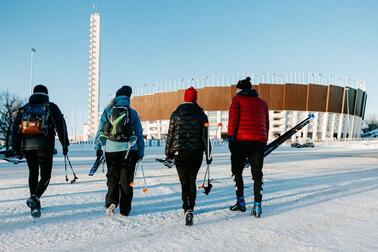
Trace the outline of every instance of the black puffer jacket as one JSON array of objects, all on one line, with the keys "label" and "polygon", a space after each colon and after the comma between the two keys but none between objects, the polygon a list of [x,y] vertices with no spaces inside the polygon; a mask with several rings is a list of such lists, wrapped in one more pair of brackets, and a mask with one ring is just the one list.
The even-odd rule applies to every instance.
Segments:
[{"label": "black puffer jacket", "polygon": [[207,140],[208,132],[208,119],[206,115],[203,111],[197,104],[189,103],[185,103],[178,106],[176,110],[171,115],[165,150],[166,156],[172,159],[176,151],[185,150],[192,150],[205,151],[206,156],[208,157],[207,149],[207,144],[209,144]]},{"label": "black puffer jacket", "polygon": [[[64,151],[69,145],[69,141],[67,131],[66,123],[63,115],[57,105],[49,101],[48,95],[42,94],[32,94],[29,99],[29,103],[20,108],[14,122],[12,130],[12,148],[15,152],[20,153],[22,144],[23,150],[46,150],[50,151],[54,150],[55,144],[55,130],[57,133],[60,141]],[[50,116],[49,117],[48,124],[49,126],[47,135],[43,135],[31,136],[22,135],[20,127],[21,127],[22,114],[28,105],[29,104],[35,104],[39,105],[48,103]]]}]

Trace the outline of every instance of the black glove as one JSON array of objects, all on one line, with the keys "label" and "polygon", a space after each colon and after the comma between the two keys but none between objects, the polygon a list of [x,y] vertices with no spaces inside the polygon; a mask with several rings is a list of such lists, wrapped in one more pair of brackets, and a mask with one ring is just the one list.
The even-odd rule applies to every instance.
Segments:
[{"label": "black glove", "polygon": [[229,136],[228,139],[228,144],[229,142],[228,146],[230,151],[233,152],[235,151],[236,139],[234,136]]},{"label": "black glove", "polygon": [[206,161],[207,165],[210,165],[211,164],[213,159],[211,158],[213,157],[207,158],[209,157],[206,157]]},{"label": "black glove", "polygon": [[100,148],[99,150],[96,150],[96,157],[99,158],[99,157],[103,156],[103,152]]},{"label": "black glove", "polygon": [[138,156],[138,161],[142,161],[143,160],[143,156]]},{"label": "black glove", "polygon": [[64,146],[66,147],[63,147],[63,154],[65,157],[68,153],[68,146]]},{"label": "black glove", "polygon": [[21,152],[19,151],[14,151],[10,149],[8,150],[6,150],[4,154],[6,158],[16,156],[18,152],[19,153]]},{"label": "black glove", "polygon": [[166,156],[166,160],[171,160],[172,162],[174,158],[174,154],[167,154]]},{"label": "black glove", "polygon": [[22,151],[20,150],[15,150],[17,151],[8,150],[5,154],[6,157],[14,157],[19,159],[23,159],[24,157],[24,155]]}]

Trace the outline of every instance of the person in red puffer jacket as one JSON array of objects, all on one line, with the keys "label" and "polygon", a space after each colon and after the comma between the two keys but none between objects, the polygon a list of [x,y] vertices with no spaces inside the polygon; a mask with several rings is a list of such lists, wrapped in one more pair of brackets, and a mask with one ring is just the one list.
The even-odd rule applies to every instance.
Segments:
[{"label": "person in red puffer jacket", "polygon": [[228,130],[229,148],[231,152],[231,159],[232,173],[235,179],[236,193],[237,200],[235,205],[231,206],[229,210],[246,212],[246,204],[244,198],[244,186],[242,174],[245,162],[248,158],[251,164],[251,170],[254,183],[254,196],[255,200],[252,212],[252,214],[259,217],[261,213],[262,187],[262,182],[263,174],[262,172],[264,156],[264,152],[268,138],[269,126],[269,118],[268,107],[265,101],[259,98],[256,90],[252,88],[251,80],[249,76],[244,80],[240,80],[237,84],[237,95],[232,100],[229,111],[229,119]]}]

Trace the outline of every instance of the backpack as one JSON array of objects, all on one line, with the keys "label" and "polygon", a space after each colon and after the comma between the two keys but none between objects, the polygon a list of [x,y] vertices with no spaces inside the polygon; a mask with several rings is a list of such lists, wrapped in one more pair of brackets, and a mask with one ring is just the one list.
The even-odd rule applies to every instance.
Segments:
[{"label": "backpack", "polygon": [[22,111],[21,122],[21,133],[24,135],[48,135],[49,124],[48,122],[50,114],[49,103],[41,104],[30,104],[28,103]]},{"label": "backpack", "polygon": [[107,124],[105,125],[104,130],[104,135],[110,140],[120,142],[125,142],[129,141],[129,137],[133,136],[134,135],[134,131],[131,122],[130,111],[130,107],[114,106],[113,105],[111,114]]}]

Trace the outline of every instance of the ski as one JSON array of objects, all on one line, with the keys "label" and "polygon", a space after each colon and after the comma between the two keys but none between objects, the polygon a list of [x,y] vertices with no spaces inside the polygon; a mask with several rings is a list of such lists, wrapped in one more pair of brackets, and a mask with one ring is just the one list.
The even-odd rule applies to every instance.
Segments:
[{"label": "ski", "polygon": [[[281,136],[276,139],[267,145],[264,152],[264,157],[268,156],[270,153],[276,149],[283,143],[299,131],[313,120],[314,116],[311,112],[308,117],[292,128]],[[163,159],[156,158],[155,160],[161,163],[167,167],[172,168],[175,164],[173,160]],[[244,167],[248,167],[250,164],[248,160],[246,160]]]},{"label": "ski", "polygon": [[95,162],[90,170],[88,175],[91,176],[93,176],[96,172],[100,166],[103,161],[104,163],[104,159],[105,159],[104,155],[101,156],[96,158]]},{"label": "ski", "polygon": [[264,158],[277,148],[283,143],[291,137],[308,124],[314,119],[314,116],[311,112],[308,117],[292,128],[281,136],[276,139],[272,142],[267,145],[264,152]]},{"label": "ski", "polygon": [[155,160],[161,163],[167,167],[170,168],[172,168],[175,164],[173,160],[166,159],[162,159],[156,158]]},{"label": "ski", "polygon": [[10,150],[6,151],[5,149],[4,151],[0,151],[0,159],[4,160],[8,162],[10,162],[14,164],[17,164],[22,163],[27,161],[23,159],[18,156],[14,156],[12,151]]}]

